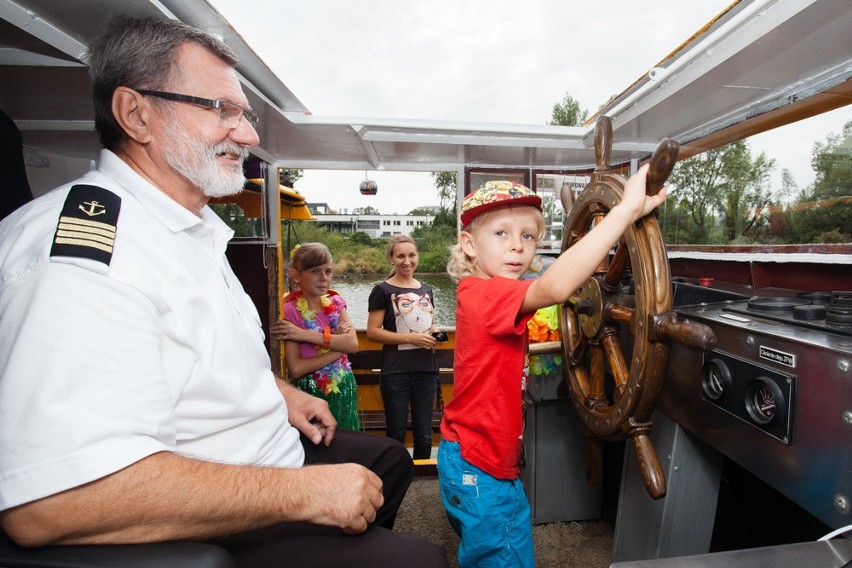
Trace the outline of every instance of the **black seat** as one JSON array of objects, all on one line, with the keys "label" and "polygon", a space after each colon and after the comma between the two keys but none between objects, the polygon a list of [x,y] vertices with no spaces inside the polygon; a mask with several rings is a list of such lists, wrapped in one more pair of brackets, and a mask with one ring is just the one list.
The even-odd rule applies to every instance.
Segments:
[{"label": "black seat", "polygon": [[0,110],[0,221],[16,209],[33,198],[27,178],[23,153],[22,137],[16,125],[4,111]]},{"label": "black seat", "polygon": [[185,566],[195,568],[231,568],[235,566],[234,558],[222,548],[210,544],[187,542],[170,542],[150,544],[127,545],[79,546],[53,546],[34,549],[21,548],[12,543],[5,534],[0,533],[0,565],[4,568],[171,568]]}]

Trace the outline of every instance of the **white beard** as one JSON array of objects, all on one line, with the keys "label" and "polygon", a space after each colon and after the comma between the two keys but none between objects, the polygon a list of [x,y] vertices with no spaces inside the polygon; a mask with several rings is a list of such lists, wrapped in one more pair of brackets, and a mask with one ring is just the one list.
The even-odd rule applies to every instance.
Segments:
[{"label": "white beard", "polygon": [[165,145],[164,156],[168,164],[201,190],[208,197],[223,197],[237,194],[243,189],[245,178],[241,167],[222,167],[217,160],[217,155],[228,152],[241,156],[241,164],[248,156],[248,150],[234,143],[222,142],[209,149],[204,141],[193,137],[177,125],[177,121],[166,121],[165,130],[169,143]]}]

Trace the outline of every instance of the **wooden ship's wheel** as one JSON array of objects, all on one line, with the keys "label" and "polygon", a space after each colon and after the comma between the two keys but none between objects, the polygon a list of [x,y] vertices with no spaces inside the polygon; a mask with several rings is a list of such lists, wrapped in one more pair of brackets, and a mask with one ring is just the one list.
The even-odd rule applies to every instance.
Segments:
[{"label": "wooden ship's wheel", "polygon": [[[651,416],[662,387],[668,361],[668,340],[674,340],[702,349],[712,348],[716,340],[710,327],[699,324],[680,323],[672,309],[672,292],[668,261],[657,219],[653,214],[637,221],[624,232],[613,252],[559,311],[562,334],[563,367],[573,403],[584,423],[590,440],[588,476],[592,483],[600,482],[602,470],[602,442],[630,438],[634,444],[645,485],[652,498],[661,498],[666,492],[665,478],[650,440]],[[626,178],[610,170],[609,162],[612,140],[612,127],[608,117],[601,117],[595,127],[595,142],[597,166],[590,182],[571,206],[573,194],[561,196],[567,216],[562,247],[563,252],[584,236],[621,200]],[[661,190],[677,159],[678,147],[676,142],[664,138],[651,157],[646,192],[652,195]],[[625,352],[619,339],[623,329],[633,336],[631,352]]]}]

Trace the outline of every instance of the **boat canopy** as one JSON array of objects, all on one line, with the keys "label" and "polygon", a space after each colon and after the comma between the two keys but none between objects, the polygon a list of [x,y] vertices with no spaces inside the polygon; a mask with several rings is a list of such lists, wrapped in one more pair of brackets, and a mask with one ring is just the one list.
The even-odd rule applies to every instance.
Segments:
[{"label": "boat canopy", "polygon": [[[852,13],[848,0],[742,0],[735,2],[599,110],[613,120],[612,164],[626,164],[646,157],[663,136],[679,141],[684,157],[847,104],[852,100]],[[136,0],[120,3],[122,13],[139,16],[164,14],[217,34],[235,50],[241,61],[238,71],[250,103],[260,117],[259,132],[261,143],[253,153],[267,163],[302,169],[344,169],[417,171],[460,170],[465,166],[580,171],[595,167],[593,117],[582,127],[323,116],[314,116],[220,14],[204,0]],[[78,0],[69,3],[50,0],[0,0],[0,106],[17,124],[29,149],[95,160],[99,151],[84,59],[87,43],[119,4],[114,0]]]}]

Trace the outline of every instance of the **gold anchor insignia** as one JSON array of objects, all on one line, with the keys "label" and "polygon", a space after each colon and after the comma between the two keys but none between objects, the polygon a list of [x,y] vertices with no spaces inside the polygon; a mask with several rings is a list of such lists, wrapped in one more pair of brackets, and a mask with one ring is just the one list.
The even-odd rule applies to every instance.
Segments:
[{"label": "gold anchor insignia", "polygon": [[[105,206],[101,204],[98,201],[94,200],[90,202],[85,202],[77,207],[85,213],[90,216],[95,216],[105,214],[106,210]],[[89,209],[88,210],[83,207],[83,205],[88,205]]]}]

